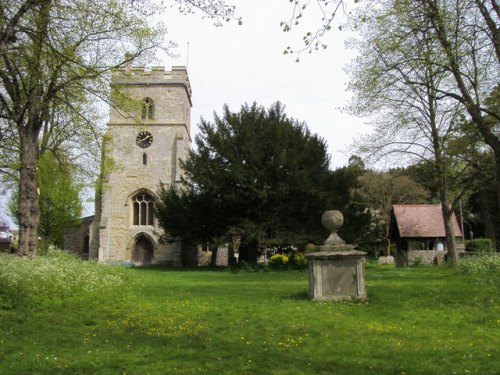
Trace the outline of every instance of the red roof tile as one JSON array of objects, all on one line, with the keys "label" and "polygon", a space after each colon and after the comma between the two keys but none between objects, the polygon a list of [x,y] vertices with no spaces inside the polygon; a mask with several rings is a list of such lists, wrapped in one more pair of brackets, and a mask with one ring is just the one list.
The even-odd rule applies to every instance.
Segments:
[{"label": "red roof tile", "polygon": [[[393,210],[400,236],[404,238],[411,237],[445,237],[444,223],[441,209],[441,205],[394,205]],[[456,237],[463,236],[455,214],[452,215],[452,223],[454,226],[454,232]]]}]

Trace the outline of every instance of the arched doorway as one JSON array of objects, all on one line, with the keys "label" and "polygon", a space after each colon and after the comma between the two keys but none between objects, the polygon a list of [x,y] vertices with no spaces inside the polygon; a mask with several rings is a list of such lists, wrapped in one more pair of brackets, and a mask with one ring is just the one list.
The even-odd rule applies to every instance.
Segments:
[{"label": "arched doorway", "polygon": [[154,247],[150,239],[143,235],[140,235],[137,239],[134,245],[132,255],[132,259],[135,264],[145,266],[150,265],[154,254]]}]

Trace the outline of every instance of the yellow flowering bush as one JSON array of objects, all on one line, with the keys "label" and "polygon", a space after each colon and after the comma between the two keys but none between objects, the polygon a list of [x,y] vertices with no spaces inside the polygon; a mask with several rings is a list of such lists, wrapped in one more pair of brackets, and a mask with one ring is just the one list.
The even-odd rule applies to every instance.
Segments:
[{"label": "yellow flowering bush", "polygon": [[270,258],[270,265],[274,267],[282,267],[288,265],[289,259],[289,258],[287,255],[278,253],[273,255]]}]

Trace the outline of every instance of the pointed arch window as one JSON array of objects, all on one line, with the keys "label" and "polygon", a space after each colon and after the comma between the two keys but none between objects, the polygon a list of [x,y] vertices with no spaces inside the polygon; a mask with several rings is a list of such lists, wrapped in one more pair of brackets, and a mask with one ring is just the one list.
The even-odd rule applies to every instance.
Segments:
[{"label": "pointed arch window", "polygon": [[139,193],[132,198],[133,216],[133,226],[154,226],[154,203],[153,199],[149,194],[145,193]]},{"label": "pointed arch window", "polygon": [[144,100],[143,98],[142,107],[142,116],[141,114],[142,119],[154,119],[154,103],[152,99],[148,97],[147,96]]}]

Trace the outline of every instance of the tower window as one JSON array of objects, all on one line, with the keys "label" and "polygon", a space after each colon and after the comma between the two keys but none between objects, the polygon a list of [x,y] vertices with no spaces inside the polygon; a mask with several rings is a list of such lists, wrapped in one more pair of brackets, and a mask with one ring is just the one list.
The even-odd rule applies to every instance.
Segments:
[{"label": "tower window", "polygon": [[143,165],[146,166],[147,166],[147,154],[145,153],[143,153],[143,159],[142,157]]},{"label": "tower window", "polygon": [[154,119],[154,103],[152,99],[148,97],[143,100],[142,105],[142,116],[141,114],[142,119]]},{"label": "tower window", "polygon": [[154,203],[152,198],[149,194],[145,193],[140,193],[132,198],[133,216],[133,225],[139,226],[152,226],[154,218]]}]

